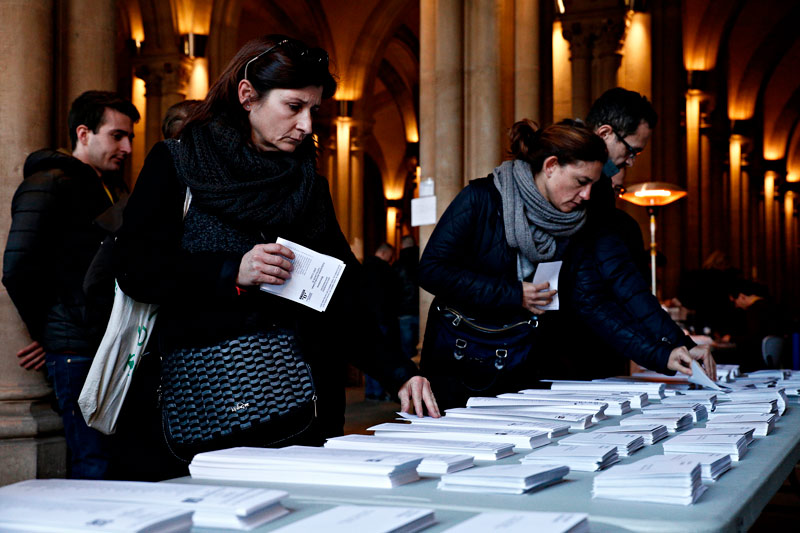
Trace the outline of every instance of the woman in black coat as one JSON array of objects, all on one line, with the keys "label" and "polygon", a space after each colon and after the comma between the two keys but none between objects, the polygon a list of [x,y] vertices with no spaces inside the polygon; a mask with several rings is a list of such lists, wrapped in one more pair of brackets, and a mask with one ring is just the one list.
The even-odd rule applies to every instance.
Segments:
[{"label": "woman in black coat", "polygon": [[[420,261],[420,285],[436,296],[429,311],[420,367],[430,380],[440,406],[444,408],[463,406],[469,396],[494,394],[530,385],[540,376],[537,370],[546,355],[543,332],[550,321],[541,307],[550,304],[555,293],[545,284],[533,284],[532,279],[538,263],[561,260],[570,237],[584,225],[586,216],[580,205],[588,199],[592,184],[598,180],[607,152],[604,142],[581,123],[566,121],[540,130],[535,123],[525,120],[514,124],[511,133],[513,159],[502,164],[488,177],[472,181],[454,200],[442,216],[430,238]],[[463,330],[458,314],[491,329],[517,323],[528,324],[516,327],[522,337],[505,346],[490,339],[488,351],[451,327],[455,320]]]},{"label": "woman in black coat", "polygon": [[[157,144],[148,156],[126,210],[125,220],[115,247],[116,272],[120,287],[137,301],[160,304],[155,342],[167,369],[177,353],[228,344],[247,336],[267,339],[278,329],[292,331],[312,372],[314,391],[314,412],[287,431],[277,431],[265,438],[221,441],[224,445],[309,443],[318,444],[342,432],[345,405],[344,384],[347,358],[399,396],[403,409],[439,415],[427,381],[398,350],[375,350],[377,326],[359,303],[359,265],[337,223],[327,181],[316,172],[316,147],[311,134],[313,119],[323,99],[333,96],[337,84],[329,72],[327,53],[281,35],[269,35],[245,44],[185,123],[179,139]],[[347,265],[325,313],[259,290],[260,285],[281,285],[292,276],[294,252],[275,242],[278,236],[341,260]],[[183,206],[189,192],[192,200],[184,217]],[[248,409],[244,400],[234,408]]]}]

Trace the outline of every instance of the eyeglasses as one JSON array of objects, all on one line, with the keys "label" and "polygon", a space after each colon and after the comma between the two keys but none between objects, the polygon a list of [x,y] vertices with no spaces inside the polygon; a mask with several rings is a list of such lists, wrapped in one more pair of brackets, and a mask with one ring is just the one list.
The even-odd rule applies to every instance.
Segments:
[{"label": "eyeglasses", "polygon": [[248,79],[248,69],[250,64],[267,54],[280,47],[284,47],[286,51],[294,55],[302,61],[314,65],[323,65],[327,67],[329,61],[329,57],[326,51],[320,48],[308,48],[299,44],[295,41],[289,39],[285,39],[280,41],[271,47],[257,55],[247,62],[245,66],[243,79]]},{"label": "eyeglasses", "polygon": [[614,131],[617,138],[625,147],[629,155],[627,159],[635,159],[643,150],[643,148],[636,148],[631,146],[618,132]]}]

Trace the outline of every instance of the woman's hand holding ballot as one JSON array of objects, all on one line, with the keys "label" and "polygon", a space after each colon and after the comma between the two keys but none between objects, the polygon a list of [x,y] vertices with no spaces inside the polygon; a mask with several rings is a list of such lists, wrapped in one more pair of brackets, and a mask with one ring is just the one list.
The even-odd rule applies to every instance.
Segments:
[{"label": "woman's hand holding ballot", "polygon": [[293,267],[291,260],[295,258],[294,254],[288,247],[275,243],[258,244],[243,256],[239,269],[236,284],[240,286],[255,286],[264,283],[274,285],[281,285],[290,278]]},{"label": "woman's hand holding ballot", "polygon": [[716,363],[707,345],[698,345],[689,350],[684,346],[673,349],[669,356],[668,367],[671,370],[683,373],[687,375],[692,375],[691,362],[693,359],[698,361],[702,366],[706,374],[712,381],[716,381]]},{"label": "woman's hand holding ballot", "polygon": [[536,315],[544,314],[545,310],[539,308],[551,304],[553,297],[558,292],[554,290],[548,291],[549,286],[549,282],[537,284],[526,282],[522,282],[523,290],[522,304],[525,309]]}]

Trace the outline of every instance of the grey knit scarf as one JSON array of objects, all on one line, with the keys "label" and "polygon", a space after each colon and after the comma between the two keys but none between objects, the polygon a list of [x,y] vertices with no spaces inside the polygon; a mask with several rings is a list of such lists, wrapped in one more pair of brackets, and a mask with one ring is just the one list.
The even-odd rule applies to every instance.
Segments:
[{"label": "grey knit scarf", "polygon": [[520,160],[512,160],[503,163],[494,169],[493,182],[501,194],[506,240],[510,247],[519,250],[518,259],[518,278],[522,280],[528,278],[534,271],[538,263],[552,260],[556,254],[556,238],[571,236],[585,224],[586,214],[584,210],[580,209],[567,213],[559,211],[541,195],[534,183],[534,178],[529,164]]}]

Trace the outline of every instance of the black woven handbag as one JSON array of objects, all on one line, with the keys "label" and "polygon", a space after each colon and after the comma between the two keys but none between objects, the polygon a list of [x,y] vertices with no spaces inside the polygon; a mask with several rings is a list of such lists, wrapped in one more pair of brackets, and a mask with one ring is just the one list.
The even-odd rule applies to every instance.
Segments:
[{"label": "black woven handbag", "polygon": [[302,357],[293,332],[277,328],[269,332],[239,337],[210,347],[182,349],[168,355],[162,363],[161,403],[163,431],[168,445],[177,457],[187,461],[198,452],[239,445],[264,446],[276,444],[300,433],[309,427],[316,414],[316,395],[309,367]]}]

